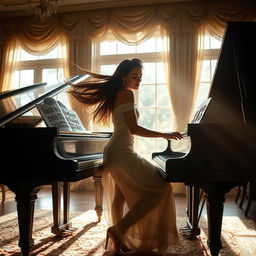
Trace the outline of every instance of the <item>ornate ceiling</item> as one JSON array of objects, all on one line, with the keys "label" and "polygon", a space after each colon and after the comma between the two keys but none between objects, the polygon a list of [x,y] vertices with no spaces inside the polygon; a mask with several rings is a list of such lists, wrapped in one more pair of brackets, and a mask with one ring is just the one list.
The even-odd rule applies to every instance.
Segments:
[{"label": "ornate ceiling", "polygon": [[[58,8],[57,12],[61,13],[66,12],[82,11],[95,9],[119,7],[134,6],[149,4],[156,4],[173,2],[192,1],[199,1],[197,0],[58,0]],[[33,15],[33,11],[30,7],[27,0],[0,0],[0,18],[6,18],[22,16],[26,16]],[[39,2],[39,0],[31,0],[32,3],[35,4]]]}]

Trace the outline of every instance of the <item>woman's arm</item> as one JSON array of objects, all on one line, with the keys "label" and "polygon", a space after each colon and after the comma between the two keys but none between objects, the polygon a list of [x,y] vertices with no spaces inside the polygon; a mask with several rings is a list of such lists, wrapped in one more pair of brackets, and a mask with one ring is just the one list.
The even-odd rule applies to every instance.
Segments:
[{"label": "woman's arm", "polygon": [[[163,133],[151,130],[144,128],[137,124],[137,120],[136,115],[134,110],[129,110],[124,112],[124,115],[126,123],[130,131],[133,135],[136,135],[144,137],[159,137],[167,139],[180,139],[183,137],[182,136],[179,132]],[[132,92],[128,93],[126,93],[125,98],[125,102],[134,102],[134,96]]]},{"label": "woman's arm", "polygon": [[182,136],[179,132],[163,133],[147,129],[137,124],[137,120],[136,118],[135,111],[133,110],[129,110],[124,112],[125,120],[130,131],[133,135],[136,135],[144,137],[159,137],[167,139],[181,139],[182,137]]}]

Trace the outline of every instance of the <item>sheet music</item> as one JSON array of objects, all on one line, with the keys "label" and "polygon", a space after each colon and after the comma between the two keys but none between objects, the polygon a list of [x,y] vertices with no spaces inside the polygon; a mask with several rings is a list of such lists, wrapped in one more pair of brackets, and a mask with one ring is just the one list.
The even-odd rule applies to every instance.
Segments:
[{"label": "sheet music", "polygon": [[43,103],[37,104],[36,106],[38,110],[45,122],[47,126],[52,127],[58,127],[60,131],[79,132],[87,132],[80,119],[76,112],[67,108],[65,105],[58,101],[50,97],[44,100]]}]

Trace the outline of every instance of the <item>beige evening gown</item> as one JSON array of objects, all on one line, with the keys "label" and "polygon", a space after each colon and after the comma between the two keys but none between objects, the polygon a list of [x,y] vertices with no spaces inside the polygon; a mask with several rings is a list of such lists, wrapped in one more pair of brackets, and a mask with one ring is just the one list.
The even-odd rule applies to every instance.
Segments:
[{"label": "beige evening gown", "polygon": [[[165,182],[165,181],[155,166],[145,159],[139,156],[134,150],[134,138],[126,124],[124,117],[123,112],[134,108],[137,118],[138,112],[134,103],[125,103],[116,107],[113,113],[113,118],[114,131],[112,136],[105,148],[104,153],[104,172],[103,176],[104,196],[106,207],[106,220],[110,226],[115,224],[120,220],[120,216],[118,217],[117,211],[120,212],[120,207],[113,206],[113,199],[120,197],[115,192],[119,191],[125,199],[125,205],[120,224],[122,236],[123,240],[128,248],[140,252],[155,252],[163,254],[168,250],[168,247],[178,243],[178,235],[176,225],[176,214],[174,197],[171,184]],[[120,190],[115,190],[116,185]],[[122,230],[127,230],[124,235]]]}]

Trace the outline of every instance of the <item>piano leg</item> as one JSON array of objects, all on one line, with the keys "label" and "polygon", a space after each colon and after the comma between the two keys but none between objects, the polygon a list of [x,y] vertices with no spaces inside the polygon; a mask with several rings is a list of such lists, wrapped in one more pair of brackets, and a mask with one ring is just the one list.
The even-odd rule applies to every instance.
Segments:
[{"label": "piano leg", "polygon": [[15,199],[17,203],[18,220],[19,226],[19,236],[20,234],[19,242],[19,246],[21,250],[23,256],[30,256],[30,251],[33,245],[34,245],[34,241],[32,237],[33,226],[34,208],[35,201],[37,198],[37,194],[40,189],[42,184],[38,182],[34,181],[21,181],[18,183],[5,183],[16,195]]},{"label": "piano leg", "polygon": [[69,222],[70,214],[70,183],[68,182],[63,182],[63,194],[64,192],[63,203],[64,211],[63,215],[64,223],[69,223],[69,224],[71,227],[71,223]]},{"label": "piano leg", "polygon": [[61,222],[61,182],[53,182],[52,185],[52,191],[53,211],[53,225],[51,229],[52,233],[56,234],[58,236],[67,236],[72,235],[74,229],[70,227],[72,226],[72,224],[69,220],[70,204],[70,183],[68,182],[63,182],[63,222]]},{"label": "piano leg", "polygon": [[193,202],[192,198],[193,190],[193,186],[186,186],[186,190],[187,204],[187,213],[188,219],[191,224],[192,221],[192,214]]},{"label": "piano leg", "polygon": [[188,186],[186,187],[187,197],[187,212],[188,218],[186,226],[180,229],[184,236],[185,236],[192,239],[197,237],[200,233],[200,229],[198,226],[199,219],[200,217],[198,214],[200,199],[200,188],[196,186]]},{"label": "piano leg", "polygon": [[206,194],[207,204],[208,229],[208,237],[207,244],[210,249],[211,255],[212,256],[216,256],[220,253],[219,252],[222,247],[221,238],[221,233],[223,213],[225,198],[225,194],[232,188],[236,186],[237,186],[237,184],[227,183],[215,183],[211,184],[204,184],[202,187]]},{"label": "piano leg", "polygon": [[221,228],[222,224],[223,210],[224,206],[223,205],[225,200],[223,194],[223,197],[219,197],[219,198],[208,195],[207,197],[206,195],[207,201],[207,205],[208,225],[208,237],[207,244],[210,249],[211,253],[212,256],[218,255],[221,248],[222,248],[221,237]]},{"label": "piano leg", "polygon": [[96,203],[95,210],[96,212],[98,217],[98,221],[100,222],[102,217],[103,207],[102,209],[103,199],[103,188],[102,183],[101,181],[103,172],[103,168],[102,167],[95,171],[93,178],[94,182],[95,196],[95,205]]}]

